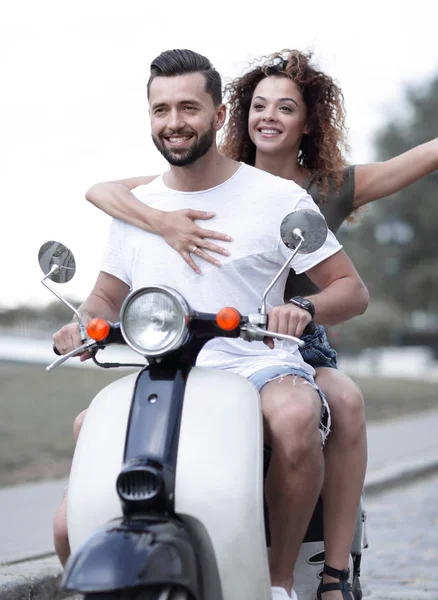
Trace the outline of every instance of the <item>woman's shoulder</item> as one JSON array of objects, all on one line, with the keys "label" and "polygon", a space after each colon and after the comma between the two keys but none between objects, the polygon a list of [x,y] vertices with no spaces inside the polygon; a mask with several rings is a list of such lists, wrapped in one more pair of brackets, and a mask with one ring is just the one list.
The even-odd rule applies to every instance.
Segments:
[{"label": "woman's shoulder", "polygon": [[329,176],[325,189],[321,178],[317,173],[311,180],[307,188],[307,192],[311,195],[325,217],[329,227],[333,232],[337,231],[345,219],[349,217],[354,210],[354,165],[347,165],[338,176],[333,175]]},{"label": "woman's shoulder", "polygon": [[346,165],[340,174],[332,174],[328,176],[326,185],[324,187],[323,176],[318,172],[314,172],[308,179],[305,186],[306,191],[311,195],[317,204],[333,201],[342,202],[342,201],[353,204],[354,194],[355,165]]}]

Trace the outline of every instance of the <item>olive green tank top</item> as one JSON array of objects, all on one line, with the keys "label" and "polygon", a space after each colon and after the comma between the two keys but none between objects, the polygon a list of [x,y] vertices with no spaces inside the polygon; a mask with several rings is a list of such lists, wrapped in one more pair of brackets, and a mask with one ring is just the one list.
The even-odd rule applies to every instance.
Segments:
[{"label": "olive green tank top", "polygon": [[[302,186],[312,197],[324,216],[331,231],[336,234],[345,219],[353,212],[354,190],[354,164],[345,168],[343,182],[340,188],[336,189],[335,185],[329,182],[329,189],[326,197],[322,202],[318,188],[318,178],[317,174],[313,174],[304,181]],[[295,296],[306,296],[317,293],[318,289],[305,274],[297,275],[291,270],[286,283],[285,294],[285,300]]]}]

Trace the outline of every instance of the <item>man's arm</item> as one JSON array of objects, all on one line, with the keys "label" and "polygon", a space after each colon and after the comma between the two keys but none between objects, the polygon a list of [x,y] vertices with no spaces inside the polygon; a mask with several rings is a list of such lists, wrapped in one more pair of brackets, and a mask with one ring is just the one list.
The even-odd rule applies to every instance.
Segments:
[{"label": "man's arm", "polygon": [[[129,286],[119,279],[102,271],[99,274],[94,287],[90,294],[83,304],[78,308],[85,327],[93,317],[101,317],[111,321],[117,321],[122,304],[129,292]],[[54,343],[60,353],[65,354],[82,345],[77,322],[76,321],[63,327],[57,332],[53,336]],[[81,360],[85,359],[83,354]]]},{"label": "man's arm", "polygon": [[[369,297],[368,291],[349,258],[344,251],[342,249],[305,272],[306,274],[321,291],[317,294],[309,297],[315,308],[314,322],[324,325],[335,325],[365,312],[368,305]],[[305,328],[312,319],[309,311],[289,303],[272,309],[269,314],[268,329],[271,331],[301,337]],[[274,348],[272,340],[267,339],[265,342],[269,347]]]},{"label": "man's arm", "polygon": [[335,325],[364,313],[368,305],[369,299],[369,292],[346,253],[341,250],[335,254],[307,271],[306,274],[321,291],[317,294],[309,297],[315,308],[315,322],[324,325]]},{"label": "man's arm", "polygon": [[99,274],[93,289],[88,297],[79,309],[82,318],[87,324],[93,317],[101,317],[110,321],[117,321],[122,304],[129,292],[129,286],[118,278],[105,272],[101,271]]}]

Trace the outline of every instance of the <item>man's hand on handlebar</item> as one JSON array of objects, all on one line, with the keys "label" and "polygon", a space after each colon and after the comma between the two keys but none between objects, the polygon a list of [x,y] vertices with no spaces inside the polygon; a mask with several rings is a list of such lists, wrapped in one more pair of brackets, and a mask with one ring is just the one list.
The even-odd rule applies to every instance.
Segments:
[{"label": "man's hand on handlebar", "polygon": [[[54,346],[55,346],[60,354],[64,355],[77,348],[83,344],[80,337],[79,327],[77,323],[71,323],[64,326],[53,335]],[[91,358],[90,352],[85,352],[80,355],[80,361],[82,362]]]},{"label": "man's hand on handlebar", "polygon": [[[310,313],[306,310],[299,307],[293,304],[285,304],[274,308],[270,312],[268,318],[268,324],[267,328],[270,332],[291,335],[300,338],[303,334],[306,327],[312,320]],[[274,339],[265,337],[264,342],[270,349],[274,349]]]}]

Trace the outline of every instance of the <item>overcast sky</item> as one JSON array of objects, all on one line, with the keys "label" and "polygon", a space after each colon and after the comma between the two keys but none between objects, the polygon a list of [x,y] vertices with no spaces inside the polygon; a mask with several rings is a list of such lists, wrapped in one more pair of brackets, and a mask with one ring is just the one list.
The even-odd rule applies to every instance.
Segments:
[{"label": "overcast sky", "polygon": [[207,55],[226,80],[241,73],[251,59],[288,47],[314,51],[320,66],[339,81],[344,91],[350,133],[351,161],[357,163],[373,160],[373,135],[388,117],[406,118],[402,94],[407,85],[421,85],[438,72],[438,2],[431,0],[404,1],[384,0],[360,3],[344,0],[275,3],[259,1],[185,2],[174,0],[159,2],[143,0],[77,0],[69,4],[60,0],[15,1],[2,10],[0,22],[1,89],[0,98],[0,149],[2,213],[0,243],[2,280],[0,306],[47,302],[54,298],[41,286],[37,255],[40,244],[49,239],[61,240],[75,252],[78,271],[74,280],[62,288],[72,297],[86,297],[95,279],[109,220],[83,199],[92,182],[163,171],[165,165],[150,141],[145,87],[150,62],[160,51],[184,46]]}]

